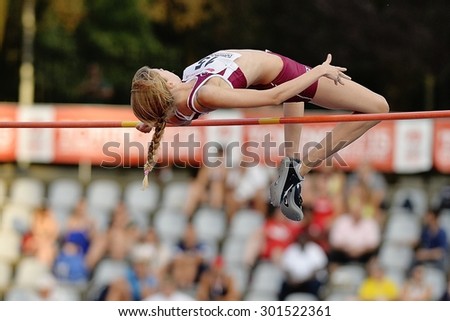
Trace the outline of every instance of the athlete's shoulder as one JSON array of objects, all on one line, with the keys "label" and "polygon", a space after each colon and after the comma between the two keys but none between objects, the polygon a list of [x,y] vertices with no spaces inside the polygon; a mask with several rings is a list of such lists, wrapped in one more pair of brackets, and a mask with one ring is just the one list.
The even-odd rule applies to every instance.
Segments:
[{"label": "athlete's shoulder", "polygon": [[222,87],[210,82],[209,82],[198,88],[196,95],[196,103],[202,108],[206,110],[209,109],[214,109],[218,107],[217,102],[221,100],[221,89]]}]

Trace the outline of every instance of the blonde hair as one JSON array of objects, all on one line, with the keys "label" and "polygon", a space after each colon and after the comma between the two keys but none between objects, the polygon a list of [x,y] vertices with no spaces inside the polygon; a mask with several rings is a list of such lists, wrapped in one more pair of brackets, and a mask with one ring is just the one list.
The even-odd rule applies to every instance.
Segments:
[{"label": "blonde hair", "polygon": [[132,81],[131,90],[131,105],[133,112],[138,119],[144,123],[154,127],[154,133],[151,141],[149,145],[147,159],[144,168],[144,173],[143,188],[148,187],[148,175],[154,167],[157,161],[157,151],[160,145],[161,141],[167,121],[171,114],[174,106],[174,98],[169,89],[165,80],[160,74],[146,66],[139,69],[135,74]]}]

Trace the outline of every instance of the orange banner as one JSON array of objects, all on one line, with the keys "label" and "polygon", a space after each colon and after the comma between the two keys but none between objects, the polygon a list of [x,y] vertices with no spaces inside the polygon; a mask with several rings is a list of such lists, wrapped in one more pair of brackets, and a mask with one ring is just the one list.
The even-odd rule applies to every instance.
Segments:
[{"label": "orange banner", "polygon": [[[12,162],[18,160],[25,160],[38,163],[73,164],[84,162],[106,167],[142,167],[147,157],[147,148],[153,134],[144,134],[133,128],[65,128],[43,129],[14,129],[2,128],[0,132],[0,162]],[[434,166],[438,171],[450,173],[450,120],[444,118],[438,120],[390,121],[381,122],[355,142],[327,160],[329,165],[340,167],[345,170],[352,170],[365,161],[371,162],[379,171],[400,173],[423,172],[429,170]],[[215,157],[218,145],[223,148],[234,164],[239,160],[261,162],[271,165],[277,163],[284,154],[284,125],[264,125],[260,126],[187,127],[171,127],[166,129],[159,153],[159,160],[163,163],[176,163],[180,165],[197,165],[207,161],[206,157]],[[113,121],[136,120],[130,108],[125,106],[49,105],[39,105],[19,110],[15,104],[0,104],[0,121],[32,120],[73,121],[94,120]],[[334,124],[321,123],[303,125],[300,152],[304,154],[325,138],[324,142],[329,143],[325,135],[333,129]],[[280,117],[282,109],[263,108],[259,110],[221,110],[208,115],[209,118],[224,118],[229,119],[253,117]]]},{"label": "orange banner", "polygon": [[434,142],[435,140],[434,149],[434,163],[437,170],[444,173],[450,173],[450,121],[446,119],[436,120],[434,130]]},{"label": "orange banner", "polygon": [[[9,128],[0,128],[0,162],[11,162],[16,160],[16,152],[15,148],[16,144],[17,130]],[[0,121],[15,121],[17,118],[16,112],[18,107],[14,104],[0,104]]]},{"label": "orange banner", "polygon": [[[133,128],[73,128],[68,129],[55,129],[55,144],[54,163],[65,163],[88,162],[105,167],[128,166],[143,166],[147,157],[148,144],[153,134],[144,134]],[[195,148],[195,142],[202,142],[203,138],[200,129],[192,127],[184,127],[182,128],[166,128],[159,152],[161,161],[170,162],[201,162],[200,148],[189,149],[187,145],[192,141],[191,145]],[[69,107],[59,107],[55,109],[55,120],[59,121],[76,120],[110,120],[114,121],[133,120],[134,116],[129,108],[105,107],[95,107],[71,106]]]}]

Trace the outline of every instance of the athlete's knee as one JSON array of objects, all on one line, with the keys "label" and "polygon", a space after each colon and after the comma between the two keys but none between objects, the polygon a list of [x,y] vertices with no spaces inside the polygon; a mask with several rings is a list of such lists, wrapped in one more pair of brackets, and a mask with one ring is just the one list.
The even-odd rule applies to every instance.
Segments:
[{"label": "athlete's knee", "polygon": [[377,95],[377,96],[374,103],[373,104],[373,109],[372,107],[373,113],[388,113],[390,109],[389,105],[387,101],[383,96],[379,95]]}]

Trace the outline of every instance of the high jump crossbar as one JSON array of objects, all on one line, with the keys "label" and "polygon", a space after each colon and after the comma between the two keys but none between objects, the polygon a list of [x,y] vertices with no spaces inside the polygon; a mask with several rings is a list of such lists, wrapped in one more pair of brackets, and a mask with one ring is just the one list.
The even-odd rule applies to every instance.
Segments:
[{"label": "high jump crossbar", "polygon": [[[189,126],[231,126],[254,125],[291,124],[323,123],[369,121],[402,120],[445,118],[450,118],[450,110],[441,110],[437,111],[396,112],[390,113],[360,114],[319,115],[311,115],[300,117],[271,117],[253,118],[231,119],[214,119],[194,120]],[[139,121],[81,121],[0,121],[0,128],[130,128],[138,125]],[[167,125],[171,127],[178,127],[175,125]]]}]

